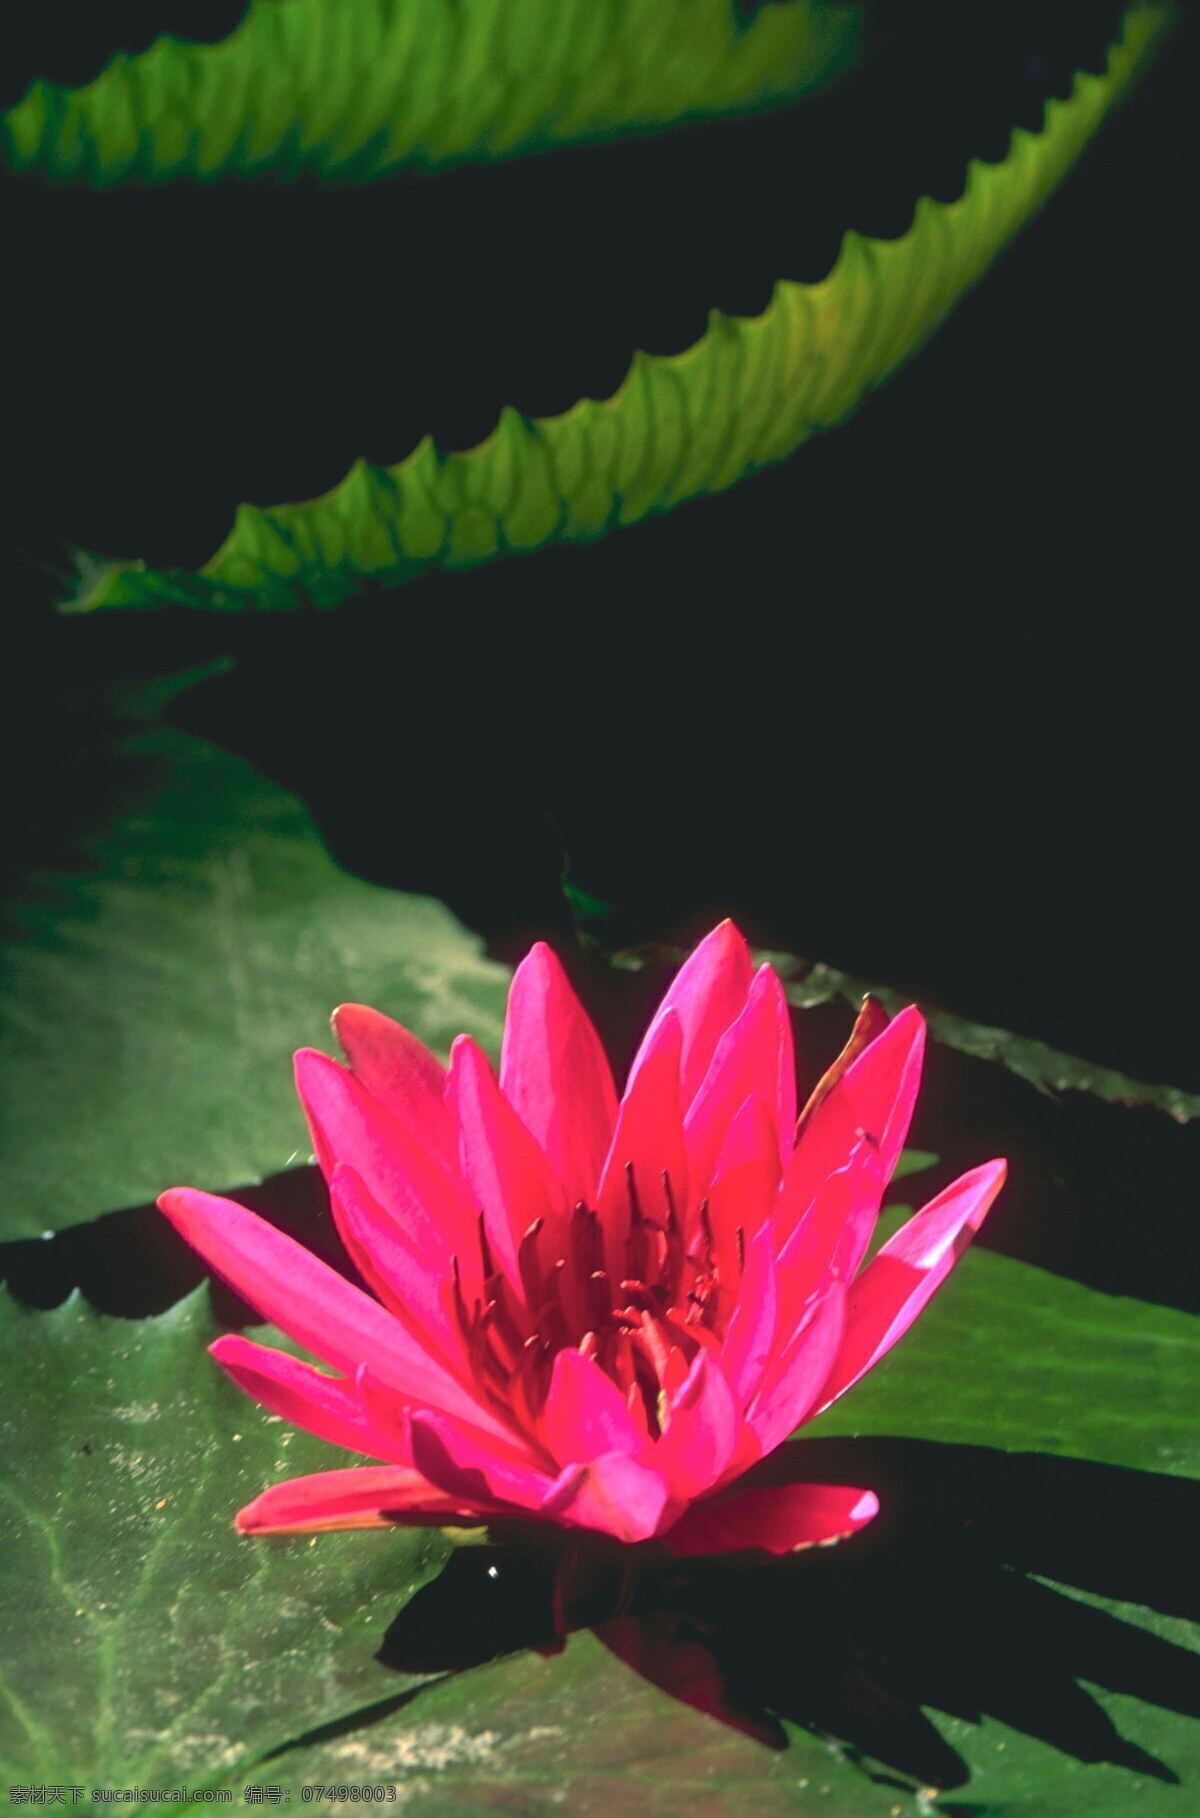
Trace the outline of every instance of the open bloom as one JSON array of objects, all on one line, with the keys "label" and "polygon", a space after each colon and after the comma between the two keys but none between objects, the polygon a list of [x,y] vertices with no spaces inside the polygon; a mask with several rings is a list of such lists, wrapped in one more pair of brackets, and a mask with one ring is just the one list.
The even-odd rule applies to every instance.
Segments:
[{"label": "open bloom", "polygon": [[350,1282],[238,1204],[185,1188],[164,1194],[161,1208],[219,1275],[336,1375],[236,1335],[219,1338],[212,1351],[237,1384],[276,1415],[381,1464],[307,1476],[270,1487],[236,1517],[243,1532],[300,1531],[406,1523],[472,1524],[521,1515],[630,1542],[659,1539],[680,1555],[756,1546],[778,1554],[852,1533],[877,1511],[870,1491],[815,1483],[738,1484],[751,1467],[858,1380],[908,1328],[978,1227],[1004,1179],[1002,1161],[977,1168],[940,1194],[861,1267],[914,1107],[925,1030],[915,1008],[891,1020],[869,999],[846,1050],[797,1115],[792,1033],[781,984],[768,965],[754,972],[745,940],[726,922],[705,939],[681,969],[653,1018],[619,1102],[600,1041],[549,948],[535,946],[512,980],[498,1081],[476,1042],[460,1036],[447,1070],[410,1034],[372,1009],[347,1005],[333,1019],[349,1067],[309,1049],[297,1055],[297,1080],[341,1236],[369,1291]]}]

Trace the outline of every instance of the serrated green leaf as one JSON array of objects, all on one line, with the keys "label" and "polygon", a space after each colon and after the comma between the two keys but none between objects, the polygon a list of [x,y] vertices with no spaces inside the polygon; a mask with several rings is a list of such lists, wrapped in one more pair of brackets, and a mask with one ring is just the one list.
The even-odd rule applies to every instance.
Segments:
[{"label": "serrated green leaf", "polygon": [[439,903],[370,885],[341,871],[326,852],[303,804],[235,757],[164,723],[156,709],[184,678],[126,700],[124,734],[91,755],[90,766],[111,782],[104,824],[72,853],[73,869],[30,876],[8,911],[13,928],[0,956],[0,1062],[5,1080],[0,1148],[0,1233],[6,1239],[36,1236],[151,1198],[171,1184],[236,1187],[308,1157],[311,1143],[290,1083],[290,1054],[298,1045],[330,1046],[328,1017],[338,1003],[367,997],[444,1051],[460,1029],[469,1028],[488,1046],[497,1047],[508,975]]},{"label": "serrated green leaf", "polygon": [[1103,75],[1079,74],[1069,99],[1049,101],[1042,132],[1016,131],[1002,163],[971,163],[963,196],[948,205],[922,198],[908,233],[888,242],[847,234],[833,272],[817,285],[781,281],[761,316],[735,319],[714,311],[706,335],[680,355],[636,355],[622,386],[607,400],[582,399],[562,416],[530,420],[506,408],[491,436],[469,452],[440,455],[427,437],[406,459],[389,469],[360,462],[340,485],[316,500],[262,510],[243,506],[228,540],[197,573],[155,572],[135,562],[109,571],[69,609],[206,603],[220,609],[284,609],[304,604],[330,608],[369,582],[398,585],[432,565],[454,569],[557,541],[582,542],[728,485],[794,452],[812,433],[835,424],[921,345],[1061,179],[1161,38],[1172,13],[1160,0],[1136,0]]},{"label": "serrated green leaf", "polygon": [[[927,1008],[923,1011],[933,1038],[971,1057],[998,1062],[1038,1089],[1052,1094],[1062,1091],[1081,1091],[1114,1104],[1150,1107],[1164,1112],[1183,1125],[1200,1116],[1200,1097],[1171,1086],[1142,1083],[1111,1069],[1062,1053],[1039,1040],[973,1022],[943,1010]],[[910,999],[886,986],[870,985],[824,964],[800,968],[790,955],[770,955],[782,977],[789,1002],[804,1010],[840,997],[857,1007],[866,993],[876,996],[893,1015]]]},{"label": "serrated green leaf", "polygon": [[398,1694],[417,1680],[386,1670],[372,1658],[398,1605],[439,1570],[450,1548],[436,1531],[336,1534],[256,1546],[235,1534],[231,1514],[270,1481],[327,1465],[329,1447],[262,1417],[224,1377],[203,1348],[214,1333],[202,1290],[160,1318],[136,1323],[100,1317],[76,1297],[53,1314],[29,1313],[0,1298],[6,1388],[0,1420],[6,1469],[0,1492],[0,1623],[6,1639],[0,1675],[0,1764],[10,1783],[132,1787],[206,1786],[309,1728]]},{"label": "serrated green leaf", "polygon": [[854,54],[859,9],[835,0],[794,0],[766,7],[744,28],[729,0],[369,0],[253,0],[242,22],[226,41],[205,46],[163,37],[138,56],[119,55],[91,84],[73,91],[41,80],[4,117],[4,152],[11,166],[105,187],[124,181],[211,180],[228,174],[370,179],[405,165],[433,168],[472,159],[485,160],[785,102],[828,80]]}]

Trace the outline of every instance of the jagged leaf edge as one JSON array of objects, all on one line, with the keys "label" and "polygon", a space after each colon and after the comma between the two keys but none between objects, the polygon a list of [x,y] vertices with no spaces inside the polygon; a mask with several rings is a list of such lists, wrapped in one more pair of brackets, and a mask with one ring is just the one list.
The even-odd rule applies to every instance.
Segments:
[{"label": "jagged leaf edge", "polygon": [[64,603],[69,612],[108,606],[199,605],[225,610],[333,607],[369,582],[395,586],[434,566],[455,569],[562,541],[583,542],[706,494],[792,454],[812,433],[844,419],[864,396],[917,350],[1056,185],[1151,53],[1174,15],[1171,0],[1134,0],[1102,74],[1078,73],[1068,98],[1049,101],[1041,133],[1016,128],[1001,163],[971,162],[962,196],[949,204],[922,198],[906,235],[887,242],[848,232],[830,276],[812,286],[781,279],[762,315],[746,319],[712,312],[706,334],[678,355],[636,354],[626,378],[608,400],[582,399],[560,416],[530,420],[506,406],[492,435],[470,451],[440,455],[429,436],[393,468],[358,460],[343,481],[318,499],[267,509],[241,504],[232,531],[215,555],[196,572],[155,571],[138,562],[106,568],[97,584]]},{"label": "jagged leaf edge", "polygon": [[486,160],[789,101],[823,83],[851,60],[857,39],[858,9],[832,0],[796,0],[763,8],[748,26],[739,22],[730,0],[454,0],[380,0],[349,9],[342,0],[253,0],[240,25],[217,44],[196,44],[166,35],[140,54],[116,56],[94,81],[75,90],[39,80],[3,118],[4,153],[11,167],[106,188],[120,182],[208,181],[228,175],[292,178],[305,171],[337,181],[364,181],[405,165],[429,169],[468,160]]}]

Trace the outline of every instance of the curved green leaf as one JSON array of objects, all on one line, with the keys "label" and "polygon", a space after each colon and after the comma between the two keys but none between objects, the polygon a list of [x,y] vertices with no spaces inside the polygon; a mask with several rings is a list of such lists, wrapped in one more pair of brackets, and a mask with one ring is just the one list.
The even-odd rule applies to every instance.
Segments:
[{"label": "curved green leaf", "polygon": [[831,0],[795,0],[765,7],[748,27],[740,27],[730,0],[357,0],[253,0],[240,26],[218,45],[195,45],[164,37],[139,56],[119,55],[92,83],[74,91],[39,81],[4,118],[5,153],[12,166],[106,187],[121,181],[209,180],[228,174],[291,177],[305,171],[346,180],[365,180],[402,166],[437,167],[469,159],[489,159],[787,101],[829,78],[853,54],[858,8]]},{"label": "curved green leaf", "polygon": [[0,951],[0,1237],[36,1237],[151,1198],[178,1180],[215,1188],[243,1185],[309,1156],[310,1140],[290,1083],[290,1054],[300,1044],[329,1045],[328,1017],[336,1003],[368,996],[444,1050],[463,1027],[497,1048],[508,976],[438,902],[383,889],[344,873],[329,857],[303,804],[234,756],[162,722],[158,701],[182,686],[179,678],[132,695],[111,727],[109,702],[98,750],[80,753],[68,773],[68,788],[77,795],[90,768],[109,779],[94,832],[70,846],[54,871],[29,874],[8,909],[12,937]]},{"label": "curved green leaf", "polygon": [[949,205],[922,198],[909,232],[890,242],[849,233],[831,275],[813,286],[782,280],[762,315],[744,319],[713,312],[707,333],[687,351],[666,357],[637,354],[622,386],[607,400],[583,399],[560,417],[528,420],[509,407],[485,442],[465,453],[439,454],[428,437],[394,468],[358,461],[338,487],[314,501],[265,510],[242,504],[228,540],[197,573],[155,572],[138,563],[108,567],[70,609],[179,603],[233,610],[335,605],[370,581],[394,586],[431,567],[461,568],[558,541],[587,541],[696,497],[721,491],[752,471],[787,457],[817,430],[833,425],[920,346],[1063,176],[1166,29],[1172,9],[1158,0],[1138,0],[1126,14],[1123,33],[1103,75],[1079,74],[1069,99],[1049,102],[1042,132],[1015,131],[1004,162],[971,164],[963,196]]},{"label": "curved green leaf", "polygon": [[0,1622],[6,1639],[0,1675],[0,1768],[12,1782],[153,1788],[208,1784],[313,1726],[396,1695],[418,1679],[387,1671],[373,1657],[393,1609],[439,1570],[451,1548],[435,1529],[342,1534],[251,1547],[233,1530],[232,1513],[270,1481],[327,1466],[330,1448],[255,1411],[205,1354],[214,1330],[203,1289],[158,1319],[132,1323],[98,1316],[77,1296],[53,1313],[29,1313],[0,1295],[0,1335],[7,1371],[0,1424],[6,1467],[0,1493]]}]

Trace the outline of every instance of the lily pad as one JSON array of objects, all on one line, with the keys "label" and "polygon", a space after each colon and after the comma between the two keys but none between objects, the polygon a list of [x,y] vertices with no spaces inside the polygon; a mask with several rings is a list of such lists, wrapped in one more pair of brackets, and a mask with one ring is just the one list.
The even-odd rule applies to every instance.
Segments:
[{"label": "lily pad", "polygon": [[102,1318],[77,1297],[51,1314],[34,1314],[0,1300],[7,1384],[0,1424],[7,1470],[0,1498],[0,1603],[6,1643],[0,1678],[0,1761],[10,1782],[25,1784],[70,1781],[92,1786],[204,1787],[309,1727],[396,1695],[414,1680],[386,1670],[373,1659],[383,1611],[435,1575],[450,1548],[435,1530],[295,1538],[265,1549],[246,1544],[231,1526],[235,1509],[280,1475],[322,1468],[329,1448],[259,1414],[222,1375],[203,1348],[214,1333],[204,1289],[158,1319],[138,1323]]},{"label": "lily pad", "polygon": [[562,1810],[588,1818],[671,1818],[688,1811],[729,1818],[746,1811],[769,1818],[813,1811],[845,1818],[883,1818],[896,1809],[896,1790],[874,1785],[839,1754],[804,1736],[787,1752],[772,1751],[698,1711],[649,1681],[605,1648],[594,1633],[573,1634],[563,1654],[546,1658],[530,1652],[478,1667],[461,1679],[435,1684],[396,1717],[290,1752],[264,1765],[252,1778],[294,1793],[305,1786],[354,1782],[394,1784],[413,1818],[436,1818],[452,1809],[457,1818],[484,1818],[502,1812],[528,1818]]},{"label": "lily pad", "polygon": [[[887,1360],[780,1458],[784,1472],[876,1485],[886,1506],[875,1527],[845,1546],[789,1564],[701,1577],[667,1611],[643,1616],[640,1642],[606,1624],[598,1632],[618,1659],[581,1634],[556,1658],[520,1652],[430,1684],[402,1709],[363,1726],[339,1725],[275,1756],[251,1777],[286,1788],[362,1779],[396,1783],[410,1812],[535,1813],[557,1809],[667,1815],[704,1800],[705,1811],[1019,1814],[1025,1818],[1177,1812],[1200,1781],[1200,1612],[1187,1567],[1200,1506],[1200,1450],[1193,1411],[1200,1347],[1196,1321],[1176,1312],[1103,1295],[1002,1257],[971,1251],[933,1305]],[[418,1593],[433,1634],[440,1584]],[[783,1748],[763,1743],[772,1721]]]},{"label": "lily pad", "polygon": [[1177,1310],[1098,1292],[1008,1257],[972,1247],[903,1341],[840,1402],[804,1430],[805,1438],[838,1435],[904,1436],[1085,1459],[1103,1464],[1200,1478],[1200,1427],[1196,1419],[1196,1386],[1200,1379],[1200,1320]]},{"label": "lily pad", "polygon": [[[1156,1085],[1132,1079],[1118,1071],[1063,1053],[1040,1040],[971,1021],[941,1009],[931,1008],[924,1011],[933,1038],[972,1057],[998,1062],[1043,1092],[1082,1091],[1111,1103],[1133,1107],[1148,1106],[1166,1113],[1182,1124],[1200,1116],[1200,1096],[1168,1085]],[[789,1001],[805,1010],[840,997],[857,1007],[866,993],[876,996],[893,1013],[910,1000],[886,986],[871,985],[822,963],[810,967],[787,956],[772,954],[770,958],[780,971]]]},{"label": "lily pad", "polygon": [[0,1237],[36,1237],[151,1198],[182,1181],[214,1189],[242,1185],[309,1157],[309,1137],[291,1086],[290,1055],[298,1045],[330,1046],[328,1018],[336,1004],[366,997],[443,1051],[462,1028],[497,1047],[508,975],[439,903],[375,887],[340,870],[325,849],[303,804],[242,761],[167,724],[161,710],[187,678],[119,694],[98,746],[73,758],[67,789],[81,795],[98,774],[103,794],[89,830],[55,855],[54,867],[26,875],[7,906],[11,937],[0,955],[0,1063],[6,1080],[0,1124]]}]

